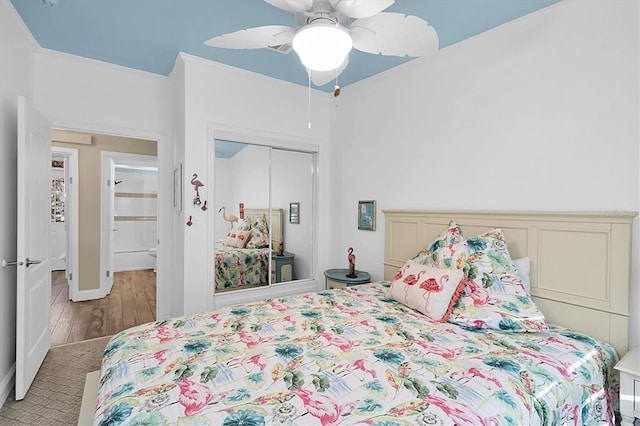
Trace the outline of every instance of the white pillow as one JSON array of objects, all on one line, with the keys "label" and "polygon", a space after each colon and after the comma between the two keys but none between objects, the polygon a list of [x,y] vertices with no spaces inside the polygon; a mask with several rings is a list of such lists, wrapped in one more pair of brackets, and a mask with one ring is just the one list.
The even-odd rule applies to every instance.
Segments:
[{"label": "white pillow", "polygon": [[523,282],[528,293],[530,293],[530,257],[523,257],[525,258],[511,259],[516,267],[518,274],[520,278]]}]

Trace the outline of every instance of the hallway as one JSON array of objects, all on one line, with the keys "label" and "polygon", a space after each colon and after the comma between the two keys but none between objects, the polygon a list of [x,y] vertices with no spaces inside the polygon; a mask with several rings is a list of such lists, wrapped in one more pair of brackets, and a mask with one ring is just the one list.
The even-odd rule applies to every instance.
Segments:
[{"label": "hallway", "polygon": [[133,326],[155,320],[156,306],[156,277],[154,271],[149,269],[114,273],[114,284],[111,292],[106,298],[90,301],[70,302],[68,292],[68,285],[63,271],[52,271],[51,308],[51,346],[53,346],[111,335]]}]

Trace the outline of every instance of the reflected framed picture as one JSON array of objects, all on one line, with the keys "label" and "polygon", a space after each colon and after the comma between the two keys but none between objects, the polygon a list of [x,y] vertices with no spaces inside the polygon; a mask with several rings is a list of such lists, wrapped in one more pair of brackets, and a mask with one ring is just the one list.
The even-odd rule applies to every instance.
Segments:
[{"label": "reflected framed picture", "polygon": [[376,200],[366,200],[364,201],[358,201],[358,229],[362,230],[375,231],[376,223]]},{"label": "reflected framed picture", "polygon": [[292,202],[294,203],[290,203],[289,212],[289,222],[293,224],[299,224],[300,214],[300,203],[298,202]]}]

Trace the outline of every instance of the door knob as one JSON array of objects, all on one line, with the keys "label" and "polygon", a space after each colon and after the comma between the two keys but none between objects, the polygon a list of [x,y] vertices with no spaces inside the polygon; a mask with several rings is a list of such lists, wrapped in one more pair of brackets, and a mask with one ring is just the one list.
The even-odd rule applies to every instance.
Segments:
[{"label": "door knob", "polygon": [[23,262],[14,261],[8,262],[7,261],[3,259],[0,264],[2,268],[9,267],[7,266],[12,266],[23,265]]},{"label": "door knob", "polygon": [[28,258],[26,258],[26,267],[28,268],[30,265],[35,264],[40,264],[41,262],[41,260],[31,260]]}]

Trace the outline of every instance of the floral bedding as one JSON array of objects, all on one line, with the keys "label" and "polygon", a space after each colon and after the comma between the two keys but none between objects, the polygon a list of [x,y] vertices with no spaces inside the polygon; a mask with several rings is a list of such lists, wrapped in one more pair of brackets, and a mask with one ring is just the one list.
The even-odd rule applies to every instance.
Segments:
[{"label": "floral bedding", "polygon": [[269,248],[237,248],[225,246],[217,243],[215,251],[215,281],[217,290],[258,285],[268,285],[269,263]]},{"label": "floral bedding", "polygon": [[383,282],[259,302],[137,326],[115,335],[105,349],[100,376],[95,425],[141,424],[220,425],[226,426],[359,424],[377,426],[408,425],[576,425],[613,423],[610,387],[617,355],[609,345],[563,328],[549,326],[549,331],[516,333],[498,330],[466,328],[446,322],[440,324],[386,296],[390,283]]}]

